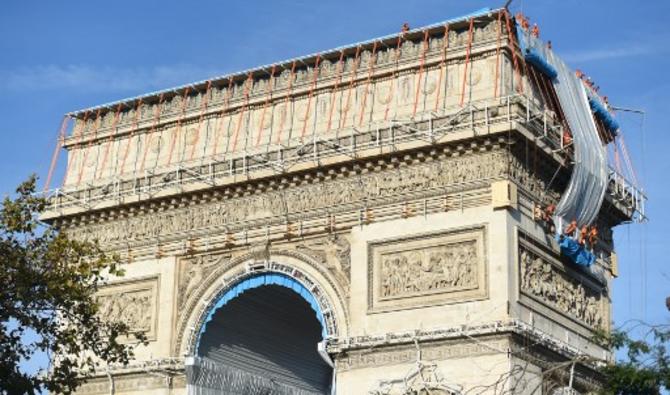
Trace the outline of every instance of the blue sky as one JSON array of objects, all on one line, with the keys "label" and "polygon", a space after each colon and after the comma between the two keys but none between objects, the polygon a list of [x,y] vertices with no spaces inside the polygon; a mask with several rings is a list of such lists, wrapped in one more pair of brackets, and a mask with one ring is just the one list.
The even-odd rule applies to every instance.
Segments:
[{"label": "blue sky", "polygon": [[[46,176],[61,117],[66,112],[139,94],[397,32],[404,21],[415,28],[468,13],[485,6],[499,7],[504,1],[427,0],[423,1],[326,1],[158,1],[118,0],[113,2],[4,0],[0,6],[0,131],[4,141],[0,145],[0,192],[8,193],[31,172]],[[638,115],[620,115],[629,150],[648,196],[648,224],[621,226],[614,231],[621,275],[614,281],[613,302],[614,320],[618,323],[634,318],[654,323],[669,323],[663,299],[670,294],[670,270],[667,264],[670,215],[668,206],[670,161],[664,150],[670,147],[670,135],[662,118],[670,113],[670,29],[666,20],[670,12],[670,1],[652,1],[514,0],[511,11],[521,10],[540,26],[542,38],[552,40],[554,49],[574,68],[580,68],[593,78],[615,106],[645,109],[647,113],[643,133]]]}]

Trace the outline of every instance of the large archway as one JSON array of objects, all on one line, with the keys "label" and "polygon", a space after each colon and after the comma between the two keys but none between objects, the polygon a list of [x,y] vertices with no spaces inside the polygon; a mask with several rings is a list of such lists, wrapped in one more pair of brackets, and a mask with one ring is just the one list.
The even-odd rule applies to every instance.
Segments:
[{"label": "large archway", "polygon": [[288,276],[272,273],[265,273],[244,279],[223,293],[210,310],[198,336],[195,359],[188,370],[190,392],[201,394],[329,394],[331,389],[332,370],[327,355],[319,351],[317,346],[327,335],[322,314],[317,302],[309,291],[302,284]]}]

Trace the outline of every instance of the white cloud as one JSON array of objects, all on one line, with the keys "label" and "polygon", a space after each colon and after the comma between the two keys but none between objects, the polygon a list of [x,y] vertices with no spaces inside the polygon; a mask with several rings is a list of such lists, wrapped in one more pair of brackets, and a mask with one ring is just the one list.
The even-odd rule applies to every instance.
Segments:
[{"label": "white cloud", "polygon": [[187,64],[157,66],[149,68],[130,68],[96,67],[85,65],[47,65],[0,72],[0,88],[15,91],[38,91],[63,89],[90,92],[121,92],[140,91],[165,88],[205,79],[220,74],[222,70]]},{"label": "white cloud", "polygon": [[583,63],[611,59],[650,55],[648,54],[663,52],[662,48],[652,46],[638,43],[615,48],[602,48],[589,50],[585,50],[565,53],[562,57],[564,60],[570,63]]}]

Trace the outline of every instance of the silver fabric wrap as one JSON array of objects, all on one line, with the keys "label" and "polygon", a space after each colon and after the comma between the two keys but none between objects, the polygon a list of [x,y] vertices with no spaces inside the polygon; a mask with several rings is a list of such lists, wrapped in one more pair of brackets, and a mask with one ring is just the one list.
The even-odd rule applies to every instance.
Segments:
[{"label": "silver fabric wrap", "polygon": [[525,33],[523,39],[527,47],[533,49],[544,56],[548,64],[554,67],[557,72],[557,76],[553,82],[561,106],[573,136],[574,162],[572,174],[568,185],[562,195],[555,212],[556,231],[560,233],[566,223],[576,219],[578,226],[589,225],[596,219],[602,204],[607,187],[608,175],[607,155],[606,148],[600,139],[590,107],[584,85],[576,76],[574,72],[540,40]]},{"label": "silver fabric wrap", "polygon": [[258,375],[221,364],[206,358],[196,357],[187,362],[186,366],[187,386],[187,394],[192,395],[323,395],[322,393],[310,391],[275,381],[269,376]]}]

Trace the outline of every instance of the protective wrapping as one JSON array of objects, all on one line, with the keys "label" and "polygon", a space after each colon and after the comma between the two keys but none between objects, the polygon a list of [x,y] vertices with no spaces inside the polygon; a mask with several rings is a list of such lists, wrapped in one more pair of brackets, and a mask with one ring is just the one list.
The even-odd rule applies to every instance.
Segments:
[{"label": "protective wrapping", "polygon": [[596,218],[602,204],[607,186],[608,172],[606,149],[599,136],[584,85],[561,59],[540,40],[527,33],[523,33],[522,28],[517,28],[522,49],[525,53],[529,51],[545,59],[548,64],[556,71],[556,77],[552,81],[562,109],[573,136],[574,164],[570,180],[557,206],[555,213],[556,232],[560,233],[566,223],[576,219],[578,226],[590,225]]}]

